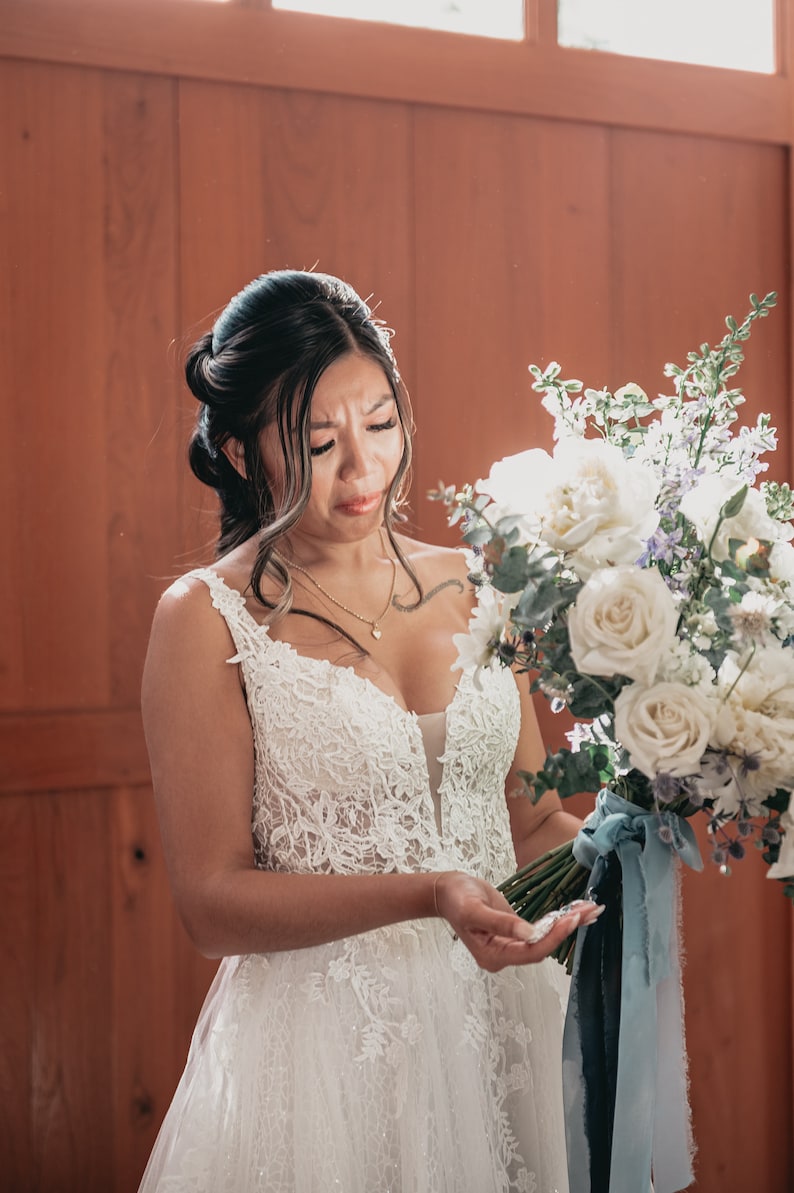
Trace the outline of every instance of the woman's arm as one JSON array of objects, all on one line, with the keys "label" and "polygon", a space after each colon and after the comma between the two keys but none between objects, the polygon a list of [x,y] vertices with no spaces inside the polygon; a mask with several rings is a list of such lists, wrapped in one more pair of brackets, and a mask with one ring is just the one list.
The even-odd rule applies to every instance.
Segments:
[{"label": "woman's arm", "polygon": [[251,727],[237,666],[226,662],[236,651],[224,621],[212,607],[203,583],[178,582],[163,596],[155,616],[143,681],[143,717],[165,857],[175,901],[188,933],[199,950],[210,957],[283,950],[316,945],[400,921],[442,914],[485,969],[543,959],[576,925],[576,914],[561,919],[541,942],[531,943],[532,928],[514,915],[501,895],[486,883],[456,872],[349,876],[281,874],[255,868],[251,828],[254,757]]},{"label": "woman's arm", "polygon": [[521,729],[515,759],[506,780],[506,791],[513,838],[518,866],[522,867],[549,850],[573,838],[581,828],[581,820],[565,811],[556,792],[546,792],[535,805],[524,792],[521,781],[516,774],[520,770],[537,772],[543,764],[546,754],[529,689],[528,676],[516,676],[521,706]]}]

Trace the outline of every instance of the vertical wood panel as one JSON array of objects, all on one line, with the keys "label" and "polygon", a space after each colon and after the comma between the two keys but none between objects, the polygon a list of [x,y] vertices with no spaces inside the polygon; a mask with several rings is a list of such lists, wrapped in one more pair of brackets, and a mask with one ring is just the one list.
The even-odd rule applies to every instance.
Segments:
[{"label": "vertical wood panel", "polygon": [[111,1043],[114,1075],[112,1104],[107,1108],[113,1119],[106,1124],[114,1143],[114,1180],[117,1193],[136,1189],[186,1056],[173,1046],[183,1020],[175,1001],[175,958],[192,947],[177,923],[169,891],[151,790],[128,788],[113,792],[110,850],[113,866],[112,931],[113,1013],[114,1029]]},{"label": "vertical wood panel", "polygon": [[794,1186],[792,1151],[791,989],[788,975],[791,962],[791,905],[784,897],[779,883],[766,880],[767,868],[754,851],[734,866],[730,877],[724,877],[709,859],[709,845],[702,821],[694,820],[704,859],[704,872],[695,875],[685,870],[683,882],[687,1045],[690,1059],[690,1094],[696,1147],[694,1193],[724,1193],[728,1190],[761,1190],[765,1193],[789,1193]]},{"label": "vertical wood panel", "polygon": [[35,1145],[31,1118],[32,1068],[31,1063],[35,1025],[33,997],[35,958],[32,942],[36,939],[35,924],[35,823],[32,802],[23,795],[12,800],[0,798],[0,899],[3,949],[0,976],[0,1021],[2,1036],[0,1051],[0,1153],[4,1177],[10,1189],[26,1189],[31,1176]]},{"label": "vertical wood panel", "polygon": [[141,664],[154,600],[171,570],[177,499],[174,457],[173,381],[168,374],[168,346],[175,329],[174,115],[170,82],[18,63],[3,65],[3,170],[16,184],[8,189],[5,243],[7,299],[14,326],[2,321],[9,399],[3,406],[4,441],[15,446],[3,471],[3,508],[9,511],[7,557],[14,559],[15,587],[0,589],[3,623],[14,627],[0,648],[10,656],[0,672],[0,707],[46,709],[137,703]]},{"label": "vertical wood panel", "polygon": [[756,323],[738,379],[748,398],[740,418],[751,423],[759,411],[771,411],[779,428],[782,449],[771,461],[770,475],[788,476],[787,444],[791,435],[789,387],[789,245],[786,156],[781,148],[673,135],[611,131],[611,146],[613,308],[610,383],[616,386],[633,377],[651,392],[669,392],[669,383],[661,376],[665,361],[685,362],[686,353],[705,341],[716,344],[725,332],[724,317],[730,313],[740,319],[749,309],[749,294],[778,290],[778,306],[765,322]]},{"label": "vertical wood panel", "polygon": [[0,232],[7,269],[4,283],[10,319],[0,319],[6,393],[0,430],[8,449],[0,483],[6,535],[4,558],[13,561],[14,587],[3,591],[2,623],[14,631],[1,637],[0,652],[12,654],[0,671],[0,707],[20,709],[103,704],[107,698],[107,609],[103,552],[96,554],[107,524],[105,461],[104,357],[106,345],[102,267],[103,243],[101,84],[99,73],[27,63],[0,63],[0,105],[4,114],[0,135],[1,174],[14,185],[4,189],[7,218]]},{"label": "vertical wood panel", "polygon": [[107,463],[107,521],[99,547],[105,560],[104,593],[109,609],[109,663],[110,703],[135,707],[139,700],[141,670],[154,603],[174,570],[174,554],[180,520],[179,499],[183,455],[177,413],[177,390],[169,349],[177,324],[176,83],[163,79],[107,74],[103,80],[103,147],[105,376],[104,385],[107,437],[103,450]]},{"label": "vertical wood panel", "polygon": [[111,922],[108,913],[111,894],[110,859],[102,843],[109,839],[108,797],[106,791],[27,796],[34,806],[36,838],[33,860],[36,877],[35,927],[33,941],[34,984],[32,994],[33,1047],[32,1052],[32,1129],[34,1148],[31,1187],[42,1193],[60,1193],[65,1190],[99,1190],[106,1186],[113,1169],[113,1142],[108,1120],[112,1075],[110,1046],[113,1029],[110,980]]},{"label": "vertical wood panel", "polygon": [[[314,268],[344,277],[366,298],[375,290],[387,319],[402,332],[395,344],[404,371],[410,378],[413,280],[410,211],[410,116],[400,104],[358,102],[341,98],[195,83],[180,84],[180,157],[182,208],[181,261],[185,327],[201,331],[210,321],[207,317],[253,277],[272,268]],[[188,551],[214,534],[214,521],[194,517],[185,534]],[[208,501],[193,485],[188,490],[192,507],[206,510]],[[194,416],[192,403],[186,407],[188,420]]]},{"label": "vertical wood panel", "polygon": [[493,460],[530,446],[551,444],[551,422],[531,389],[527,365],[557,356],[570,376],[604,372],[609,321],[607,170],[606,138],[603,130],[514,118],[429,110],[416,114],[417,381],[419,522],[435,538],[445,534],[437,509],[428,508],[423,495],[442,476],[446,483],[472,481],[485,473]]}]

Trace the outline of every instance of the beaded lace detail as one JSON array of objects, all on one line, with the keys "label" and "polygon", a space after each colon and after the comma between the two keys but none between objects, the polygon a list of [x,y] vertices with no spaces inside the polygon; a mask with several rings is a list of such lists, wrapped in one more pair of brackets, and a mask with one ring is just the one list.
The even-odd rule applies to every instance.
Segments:
[{"label": "beaded lace detail", "polygon": [[[188,1065],[140,1190],[308,1193],[323,1187],[357,1193],[565,1193],[565,1166],[559,1086],[560,982],[550,963],[491,975],[481,972],[461,943],[453,943],[437,919],[401,923],[315,948],[224,960],[196,1030]],[[228,663],[240,665],[253,729],[256,760],[252,820],[256,865],[284,872],[353,874],[458,869],[498,882],[516,868],[503,788],[519,731],[520,711],[515,683],[509,671],[488,672],[480,689],[464,673],[446,714],[439,829],[419,719],[354,669],[303,655],[253,620],[243,598],[209,568],[190,573],[204,582],[232,635],[236,652]]]}]

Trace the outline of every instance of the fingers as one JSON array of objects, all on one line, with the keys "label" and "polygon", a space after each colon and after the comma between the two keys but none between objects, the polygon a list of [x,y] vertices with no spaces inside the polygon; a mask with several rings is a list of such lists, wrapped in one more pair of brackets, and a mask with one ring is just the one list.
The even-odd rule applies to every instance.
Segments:
[{"label": "fingers", "polygon": [[539,962],[555,951],[577,927],[592,925],[605,908],[588,900],[581,900],[563,909],[550,913],[534,924],[523,921],[513,913],[504,916],[500,913],[491,913],[499,919],[500,931],[492,933],[476,929],[470,933],[462,934],[462,939],[480,965],[488,971],[494,972],[509,965],[520,965]]},{"label": "fingers", "polygon": [[537,943],[553,932],[556,926],[560,926],[562,930],[562,939],[580,925],[587,926],[593,923],[604,910],[604,906],[595,904],[589,900],[578,900],[573,903],[555,911],[548,913],[540,919],[528,925],[531,930],[531,935],[527,938],[533,943]]}]

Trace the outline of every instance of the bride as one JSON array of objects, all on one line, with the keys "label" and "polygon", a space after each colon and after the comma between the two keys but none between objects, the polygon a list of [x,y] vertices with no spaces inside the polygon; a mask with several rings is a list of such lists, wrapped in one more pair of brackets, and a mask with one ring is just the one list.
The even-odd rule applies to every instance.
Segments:
[{"label": "bride", "polygon": [[220,496],[218,561],[175,582],[162,597],[154,620],[143,685],[144,721],[168,872],[178,910],[198,950],[223,960],[197,1024],[186,1068],[159,1135],[140,1190],[293,1193],[486,1193],[566,1190],[559,1047],[566,988],[555,963],[543,958],[597,910],[581,903],[544,924],[531,926],[516,917],[493,885],[532,857],[575,834],[578,824],[550,794],[535,806],[513,792],[518,769],[535,769],[543,753],[530,699],[506,670],[478,682],[456,670],[452,634],[466,630],[474,599],[463,553],[417,542],[398,531],[411,449],[411,416],[386,332],[349,285],[327,275],[286,271],[261,276],[239,293],[188,356],[187,380],[200,408],[189,456],[194,473]]}]

